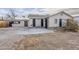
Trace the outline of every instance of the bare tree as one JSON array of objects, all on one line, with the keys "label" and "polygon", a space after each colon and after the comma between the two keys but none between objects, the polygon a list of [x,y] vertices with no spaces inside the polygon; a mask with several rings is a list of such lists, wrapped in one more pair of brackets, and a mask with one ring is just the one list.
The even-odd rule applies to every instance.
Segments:
[{"label": "bare tree", "polygon": [[13,18],[14,17],[15,18],[16,17],[15,10],[13,9],[11,9],[9,10]]},{"label": "bare tree", "polygon": [[[9,9],[9,11],[6,15],[8,20],[15,20],[16,14],[14,9]],[[10,21],[9,26],[13,27],[12,26],[13,21]]]},{"label": "bare tree", "polygon": [[9,9],[9,12],[10,13],[6,14],[8,18],[15,19],[16,15],[15,10],[13,9]]}]

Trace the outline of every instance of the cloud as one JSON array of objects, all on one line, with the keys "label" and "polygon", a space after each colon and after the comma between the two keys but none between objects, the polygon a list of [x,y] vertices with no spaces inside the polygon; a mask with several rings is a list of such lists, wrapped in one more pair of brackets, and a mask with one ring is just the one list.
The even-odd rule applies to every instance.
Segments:
[{"label": "cloud", "polygon": [[34,14],[51,14],[56,12],[60,10],[60,8],[34,8],[32,9],[28,9],[30,10],[26,9],[24,12],[24,14],[31,14],[29,13]]},{"label": "cloud", "polygon": [[14,9],[16,14],[20,15],[23,14],[51,14],[61,9],[59,8],[0,8],[0,14],[4,14],[9,13],[9,9]]},{"label": "cloud", "polygon": [[44,8],[46,9],[42,9],[49,14],[52,14],[60,11],[62,9],[60,8]]}]

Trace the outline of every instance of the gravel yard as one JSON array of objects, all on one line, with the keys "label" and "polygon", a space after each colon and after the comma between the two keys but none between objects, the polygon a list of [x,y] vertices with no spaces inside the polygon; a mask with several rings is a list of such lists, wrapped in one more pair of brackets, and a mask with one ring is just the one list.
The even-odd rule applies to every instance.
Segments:
[{"label": "gravel yard", "polygon": [[20,41],[20,40],[25,38],[24,35],[36,34],[45,33],[52,32],[49,30],[44,29],[36,28],[38,29],[32,28],[18,28],[14,27],[16,28],[0,28],[0,49],[4,50],[7,49],[12,49],[10,50],[15,49],[16,45],[16,42]]},{"label": "gravel yard", "polygon": [[14,49],[21,50],[79,50],[79,32],[55,32],[52,30],[53,31],[45,29],[41,28],[43,29],[35,28],[37,29],[33,28],[1,28],[0,31],[0,49],[3,50],[16,50]]},{"label": "gravel yard", "polygon": [[[20,48],[24,50],[79,50],[79,33],[71,32],[56,32],[54,33],[41,34],[35,35],[25,36],[26,38],[25,39],[20,41],[20,44],[17,45],[19,45],[18,49],[20,49]],[[23,45],[23,49],[22,47]]]}]

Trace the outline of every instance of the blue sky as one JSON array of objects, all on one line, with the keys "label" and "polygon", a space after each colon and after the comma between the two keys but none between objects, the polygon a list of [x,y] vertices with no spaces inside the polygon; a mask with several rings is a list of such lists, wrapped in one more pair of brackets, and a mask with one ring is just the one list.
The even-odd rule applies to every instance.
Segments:
[{"label": "blue sky", "polygon": [[13,9],[16,14],[24,14],[37,13],[48,13],[43,9],[45,8],[0,8],[0,14],[6,14],[11,12],[8,10]]},{"label": "blue sky", "polygon": [[0,15],[3,14],[11,13],[8,11],[11,9],[13,9],[14,10],[16,14],[47,14],[53,12],[57,10],[58,10],[60,9],[52,8],[0,8]]}]

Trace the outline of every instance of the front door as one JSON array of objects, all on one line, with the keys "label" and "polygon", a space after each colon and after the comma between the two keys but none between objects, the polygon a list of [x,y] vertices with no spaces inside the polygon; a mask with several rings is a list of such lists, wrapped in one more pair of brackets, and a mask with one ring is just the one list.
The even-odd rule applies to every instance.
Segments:
[{"label": "front door", "polygon": [[36,23],[34,22],[36,22],[34,18],[33,21],[33,27],[35,27]]},{"label": "front door", "polygon": [[41,26],[42,28],[44,24],[43,23],[43,19],[41,19]]},{"label": "front door", "polygon": [[59,27],[62,27],[62,19],[59,19]]},{"label": "front door", "polygon": [[48,26],[48,20],[49,19],[45,18],[45,28],[49,27]]},{"label": "front door", "polygon": [[28,21],[24,21],[24,26],[27,27],[28,27]]}]

